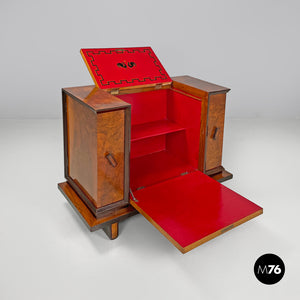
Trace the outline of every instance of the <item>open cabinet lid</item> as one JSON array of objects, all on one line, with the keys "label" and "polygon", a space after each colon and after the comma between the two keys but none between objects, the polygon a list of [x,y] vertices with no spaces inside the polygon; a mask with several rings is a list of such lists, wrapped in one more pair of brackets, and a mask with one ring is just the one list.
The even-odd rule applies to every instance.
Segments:
[{"label": "open cabinet lid", "polygon": [[110,48],[88,49],[81,49],[81,54],[97,87],[104,89],[112,89],[144,85],[148,86],[151,85],[167,83],[173,82],[150,47],[137,47],[135,48]]},{"label": "open cabinet lid", "polygon": [[199,171],[196,171],[189,174],[171,179],[145,188],[134,192],[130,201],[131,205],[135,208],[169,240],[183,253],[187,252],[207,241],[251,219],[263,213],[262,208],[226,187]]}]

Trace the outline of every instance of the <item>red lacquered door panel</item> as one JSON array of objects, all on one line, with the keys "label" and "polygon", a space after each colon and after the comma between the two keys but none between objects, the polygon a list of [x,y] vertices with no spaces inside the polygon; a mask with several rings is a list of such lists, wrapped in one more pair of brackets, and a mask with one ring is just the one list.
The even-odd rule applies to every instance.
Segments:
[{"label": "red lacquered door panel", "polygon": [[171,83],[172,81],[153,51],[150,47],[137,47],[133,48],[109,48],[87,49],[81,49],[81,53],[93,79],[98,87],[104,89],[117,88],[142,85],[152,85],[158,83]]},{"label": "red lacquered door panel", "polygon": [[168,239],[183,253],[187,252],[207,241],[257,216],[263,212],[262,208],[207,176],[199,171],[196,171],[189,174],[171,179],[151,186],[134,192],[135,200],[131,199],[131,204]]}]

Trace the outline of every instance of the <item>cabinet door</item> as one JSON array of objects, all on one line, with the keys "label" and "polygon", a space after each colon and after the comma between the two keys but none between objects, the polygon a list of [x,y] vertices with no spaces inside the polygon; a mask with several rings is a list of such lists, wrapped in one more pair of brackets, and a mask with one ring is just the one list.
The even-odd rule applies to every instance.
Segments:
[{"label": "cabinet door", "polygon": [[229,189],[213,179],[199,171],[196,171],[186,175],[173,178],[136,191],[132,194],[133,198],[130,201],[131,205],[137,210],[173,244],[183,253],[185,253],[215,237],[261,214],[264,210],[259,206],[240,195]]},{"label": "cabinet door", "polygon": [[206,171],[217,168],[217,167],[221,167],[222,163],[222,158],[223,136],[224,126],[225,108],[226,94],[218,94],[210,96],[208,111],[207,130],[206,148],[205,165],[205,169]]}]

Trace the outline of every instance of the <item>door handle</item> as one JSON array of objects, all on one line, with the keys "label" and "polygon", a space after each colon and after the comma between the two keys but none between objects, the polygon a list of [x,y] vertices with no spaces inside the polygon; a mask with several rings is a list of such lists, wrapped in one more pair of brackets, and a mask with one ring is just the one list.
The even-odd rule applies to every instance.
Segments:
[{"label": "door handle", "polygon": [[111,154],[110,152],[106,154],[105,157],[107,159],[111,166],[115,168],[118,164],[115,158],[112,153]]},{"label": "door handle", "polygon": [[212,135],[212,139],[216,140],[217,134],[219,130],[219,128],[218,127],[214,127],[214,130]]}]

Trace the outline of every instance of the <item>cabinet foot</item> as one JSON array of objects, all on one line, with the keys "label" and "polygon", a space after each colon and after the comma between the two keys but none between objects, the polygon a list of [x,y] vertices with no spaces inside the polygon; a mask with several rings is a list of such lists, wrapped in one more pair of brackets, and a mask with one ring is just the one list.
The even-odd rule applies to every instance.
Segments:
[{"label": "cabinet foot", "polygon": [[115,222],[115,223],[110,224],[104,227],[103,228],[104,231],[111,240],[116,239],[118,237],[119,231],[119,222]]},{"label": "cabinet foot", "polygon": [[233,178],[233,175],[232,174],[225,170],[224,170],[221,172],[216,174],[210,175],[209,176],[219,182],[222,182]]},{"label": "cabinet foot", "polygon": [[224,169],[224,167],[220,166],[219,167],[206,171],[205,174],[209,176],[219,182],[222,182],[233,178],[233,175],[229,172]]}]

